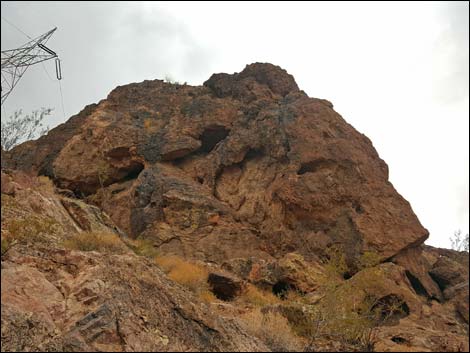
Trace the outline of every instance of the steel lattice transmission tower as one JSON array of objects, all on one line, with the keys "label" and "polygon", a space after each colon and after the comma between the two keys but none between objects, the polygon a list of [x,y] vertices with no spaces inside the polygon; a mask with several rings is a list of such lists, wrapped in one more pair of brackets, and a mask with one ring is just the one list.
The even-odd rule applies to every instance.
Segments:
[{"label": "steel lattice transmission tower", "polygon": [[12,91],[29,66],[43,62],[55,58],[56,74],[58,80],[62,79],[61,72],[60,61],[56,53],[47,47],[45,45],[57,28],[51,30],[30,41],[18,48],[9,50],[1,51],[1,73],[2,77],[1,82],[1,102],[2,106],[8,96]]}]

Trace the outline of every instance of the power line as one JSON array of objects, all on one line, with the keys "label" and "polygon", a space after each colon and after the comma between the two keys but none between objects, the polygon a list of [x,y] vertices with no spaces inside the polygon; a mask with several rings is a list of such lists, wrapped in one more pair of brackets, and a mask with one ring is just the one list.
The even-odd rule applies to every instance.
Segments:
[{"label": "power line", "polygon": [[59,80],[58,80],[60,92],[61,99],[61,103],[63,115],[63,117],[65,122],[66,117],[65,113],[64,102],[62,89],[61,85],[61,81]]},{"label": "power line", "polygon": [[46,74],[51,82],[52,82],[54,81],[48,72],[44,64],[44,62],[41,62],[41,64]]},{"label": "power line", "polygon": [[2,15],[1,17],[2,19],[13,27],[27,37],[27,38],[32,39],[30,36],[16,26],[10,22],[5,18]]}]

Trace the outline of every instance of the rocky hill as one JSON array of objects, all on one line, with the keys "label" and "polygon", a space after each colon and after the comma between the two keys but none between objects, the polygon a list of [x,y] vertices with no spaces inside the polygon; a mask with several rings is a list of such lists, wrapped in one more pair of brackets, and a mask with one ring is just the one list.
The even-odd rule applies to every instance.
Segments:
[{"label": "rocky hill", "polygon": [[[236,74],[214,74],[201,86],[196,87],[154,80],[118,87],[104,100],[88,107],[38,140],[25,143],[8,152],[2,151],[2,350],[186,350],[225,351],[306,350],[457,351],[468,350],[468,254],[423,246],[428,235],[405,199],[400,196],[388,180],[388,169],[367,137],[358,132],[338,114],[329,101],[308,97],[285,70],[270,64],[255,63]],[[180,274],[201,273],[197,281]],[[85,246],[78,241],[84,237],[93,244]],[[264,323],[254,328],[253,322]]]}]

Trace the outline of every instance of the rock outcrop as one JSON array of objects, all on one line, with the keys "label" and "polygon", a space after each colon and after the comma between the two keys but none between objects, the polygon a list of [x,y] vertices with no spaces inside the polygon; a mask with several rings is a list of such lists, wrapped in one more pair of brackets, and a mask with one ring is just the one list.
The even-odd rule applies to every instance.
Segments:
[{"label": "rock outcrop", "polygon": [[[334,111],[332,102],[308,97],[285,70],[271,64],[249,64],[240,74],[213,74],[202,86],[165,83],[161,79],[117,87],[105,100],[88,107],[38,140],[26,142],[2,154],[2,350],[66,350],[66,351],[265,351],[273,348],[244,330],[235,317],[253,308],[239,307],[238,297],[249,291],[257,303],[272,300],[264,312],[282,313],[292,323],[303,323],[308,313],[339,305],[345,317],[360,315],[359,304],[374,300],[371,310],[385,317],[376,324],[368,350],[408,351],[468,350],[468,254],[423,245],[429,233],[419,222],[409,203],[400,196],[388,179],[388,166],[380,159],[370,140],[358,132]],[[139,255],[133,242],[136,240],[151,244],[150,248],[160,256],[175,255],[208,268],[206,285],[219,302],[214,307],[169,279],[151,260]],[[103,232],[115,234],[124,249],[118,254],[70,250],[63,244],[85,233]],[[310,338],[306,349],[353,349],[350,341],[336,342],[334,336]],[[4,251],[4,238],[21,235],[21,243]],[[267,290],[285,302],[271,305],[273,300],[255,290]],[[26,230],[33,225],[40,236],[31,238]]]}]

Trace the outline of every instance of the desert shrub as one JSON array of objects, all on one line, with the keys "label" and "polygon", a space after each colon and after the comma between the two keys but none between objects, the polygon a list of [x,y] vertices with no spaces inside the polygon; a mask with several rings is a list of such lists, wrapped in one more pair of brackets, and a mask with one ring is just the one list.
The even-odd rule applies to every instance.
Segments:
[{"label": "desert shrub", "polygon": [[327,277],[335,277],[342,276],[348,272],[348,267],[344,253],[341,247],[336,246],[332,246],[326,250],[326,252],[328,259],[324,267],[326,271],[330,276]]},{"label": "desert shrub", "polygon": [[262,290],[251,284],[248,284],[246,288],[242,293],[240,299],[242,302],[250,304],[258,307],[262,307],[268,305],[272,305],[280,303],[280,299],[271,292]]},{"label": "desert shrub", "polygon": [[[51,218],[35,216],[30,215],[28,217],[20,219],[10,219],[4,223],[1,236],[1,257],[5,256],[8,251],[13,247],[18,244],[24,245],[39,242],[46,242],[55,233],[57,222]],[[2,194],[2,203],[4,199]]]},{"label": "desert shrub", "polygon": [[257,337],[261,340],[274,352],[280,352],[299,351],[301,345],[299,337],[293,333],[287,319],[277,312],[270,312],[262,313],[259,308],[241,316],[242,323],[250,334]]},{"label": "desert shrub", "polygon": [[47,217],[29,216],[22,219],[12,219],[7,221],[5,227],[6,233],[5,238],[9,241],[14,241],[25,244],[27,243],[41,241],[45,240],[47,235],[53,235],[57,222],[51,218]]},{"label": "desert shrub", "polygon": [[358,269],[361,270],[367,268],[373,267],[377,265],[381,262],[381,258],[379,254],[373,251],[366,251],[359,257],[358,262]]},{"label": "desert shrub", "polygon": [[322,339],[334,340],[343,344],[356,346],[359,349],[368,350],[371,343],[373,330],[377,323],[375,314],[372,308],[373,304],[373,300],[364,300],[358,303],[348,300],[351,298],[344,298],[343,294],[337,293],[327,293],[324,300],[319,305],[310,308],[308,315],[305,320],[294,327],[294,331],[305,336],[310,338],[310,347],[315,346],[315,340]]},{"label": "desert shrub", "polygon": [[104,253],[117,254],[121,254],[126,252],[129,250],[126,246],[121,240],[118,235],[110,232],[83,232],[64,241],[63,246],[69,249],[84,251],[96,251]]},{"label": "desert shrub", "polygon": [[309,308],[306,322],[300,323],[304,325],[302,333],[311,340],[310,347],[314,346],[316,340],[324,338],[336,341],[346,346],[355,347],[363,351],[368,351],[373,345],[377,326],[397,323],[399,319],[409,314],[409,308],[402,298],[393,294],[380,298],[370,293],[379,292],[373,289],[381,279],[379,269],[373,268],[364,276],[356,281],[354,285],[344,285],[338,288],[331,287],[327,289],[322,300],[316,305]]},{"label": "desert shrub", "polygon": [[181,85],[181,83],[173,78],[171,75],[166,75],[164,81],[167,83],[169,83],[173,85]]},{"label": "desert shrub", "polygon": [[2,236],[1,241],[1,257],[4,257],[7,253],[16,243],[15,241]]},{"label": "desert shrub", "polygon": [[218,301],[218,299],[210,290],[206,289],[202,290],[201,290],[198,295],[199,297],[202,301],[207,303],[216,302]]},{"label": "desert shrub", "polygon": [[23,115],[22,110],[18,110],[13,113],[13,115],[1,122],[1,145],[4,150],[8,151],[17,145],[23,142],[40,137],[47,133],[49,128],[43,128],[43,121],[45,117],[51,114],[52,110],[51,108],[42,108],[39,110],[34,110],[31,114]]},{"label": "desert shrub", "polygon": [[[103,159],[97,162],[97,173],[98,179],[101,189],[105,187],[109,177],[109,167],[105,160]],[[104,156],[101,157],[104,158]]]},{"label": "desert shrub", "polygon": [[462,231],[460,229],[456,231],[455,231],[453,236],[449,238],[449,239],[451,243],[451,247],[453,250],[460,251],[464,251],[469,252],[469,234],[462,235]]},{"label": "desert shrub", "polygon": [[155,258],[159,255],[159,251],[155,248],[154,243],[151,239],[128,239],[127,241],[126,239],[126,244],[133,250],[135,254],[146,257],[151,258]]},{"label": "desert shrub", "polygon": [[20,205],[17,201],[14,196],[12,196],[5,194],[2,193],[1,196],[1,202],[2,216],[4,211],[4,210],[9,209],[16,208],[20,207]]},{"label": "desert shrub", "polygon": [[38,176],[37,179],[38,182],[38,186],[34,188],[38,191],[48,193],[54,193],[55,188],[53,182],[49,177],[45,176]]},{"label": "desert shrub", "polygon": [[208,277],[208,271],[203,267],[199,265],[191,263],[175,255],[170,255],[168,256],[161,256],[156,258],[157,265],[166,273],[170,279],[188,288],[193,292],[198,294],[207,290],[208,290],[208,285],[207,281]]},{"label": "desert shrub", "polygon": [[298,303],[309,304],[310,302],[308,298],[305,293],[300,290],[296,288],[291,288],[287,293],[286,301],[289,302]]}]

